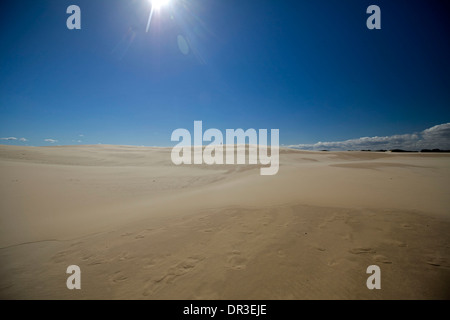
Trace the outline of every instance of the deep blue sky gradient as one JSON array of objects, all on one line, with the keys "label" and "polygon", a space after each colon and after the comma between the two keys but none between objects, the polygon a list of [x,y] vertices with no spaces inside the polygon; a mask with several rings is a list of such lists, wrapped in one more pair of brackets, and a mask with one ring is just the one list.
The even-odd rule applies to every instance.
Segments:
[{"label": "deep blue sky gradient", "polygon": [[[205,128],[255,128],[280,129],[280,143],[285,145],[323,141],[335,141],[368,136],[383,136],[421,131],[435,125],[450,122],[450,9],[446,1],[319,0],[315,1],[221,0],[175,0],[154,16],[149,34],[145,32],[150,6],[148,0],[81,0],[23,1],[3,0],[0,5],[0,137],[26,137],[29,145],[46,145],[45,139],[55,139],[61,144],[111,144],[158,146],[174,145],[170,140],[171,132],[179,127],[193,130],[193,120],[202,120]],[[66,27],[66,8],[73,3],[81,7],[83,29],[70,31]],[[380,5],[382,14],[382,30],[368,30],[366,8],[372,4]],[[184,56],[177,44],[178,36],[183,36],[190,44],[190,53]]]}]

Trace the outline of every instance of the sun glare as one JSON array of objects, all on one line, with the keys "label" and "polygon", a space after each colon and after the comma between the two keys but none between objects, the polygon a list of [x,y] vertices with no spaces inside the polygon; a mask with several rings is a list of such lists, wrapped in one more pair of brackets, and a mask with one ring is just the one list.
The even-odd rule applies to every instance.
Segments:
[{"label": "sun glare", "polygon": [[149,1],[151,4],[151,8],[149,17],[147,25],[146,32],[148,32],[150,27],[151,22],[154,11],[159,11],[162,6],[166,5],[171,1],[169,0],[149,0]]},{"label": "sun glare", "polygon": [[151,3],[154,8],[154,9],[159,10],[162,6],[166,5],[169,1],[170,0],[150,0]]}]

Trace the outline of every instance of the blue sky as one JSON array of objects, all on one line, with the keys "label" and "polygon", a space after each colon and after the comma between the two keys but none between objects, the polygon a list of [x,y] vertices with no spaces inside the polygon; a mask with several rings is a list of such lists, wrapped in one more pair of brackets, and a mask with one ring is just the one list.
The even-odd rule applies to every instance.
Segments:
[{"label": "blue sky", "polygon": [[[445,1],[411,1],[319,0],[315,1],[217,0],[174,0],[154,15],[149,33],[145,32],[150,7],[149,0],[80,0],[24,1],[2,0],[0,7],[0,131],[1,143],[23,145],[111,144],[169,146],[172,131],[178,128],[193,130],[194,120],[202,120],[204,128],[280,129],[280,143],[287,145],[314,144],[320,141],[341,141],[366,137],[412,134],[450,122],[450,52],[448,6]],[[382,30],[368,30],[366,9],[372,3],[381,7]],[[66,8],[74,3],[81,8],[82,30],[68,30]],[[188,43],[189,50],[180,48],[179,41]]]}]

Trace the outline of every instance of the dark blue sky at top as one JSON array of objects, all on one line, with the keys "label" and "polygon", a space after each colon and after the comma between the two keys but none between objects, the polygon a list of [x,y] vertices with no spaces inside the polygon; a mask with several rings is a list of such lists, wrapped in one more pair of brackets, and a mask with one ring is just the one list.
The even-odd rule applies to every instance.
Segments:
[{"label": "dark blue sky at top", "polygon": [[[178,128],[193,130],[193,120],[202,120],[205,128],[280,129],[280,144],[313,143],[319,141],[334,141],[369,136],[381,136],[415,132],[450,121],[450,67],[449,6],[446,1],[319,0],[315,1],[219,0],[172,0],[171,4],[154,15],[149,34],[145,32],[150,6],[148,0],[84,0],[22,1],[2,0],[0,6],[0,137],[25,137],[30,145],[45,145],[44,139],[55,139],[60,144],[82,144],[172,145],[170,138],[172,131]],[[71,3],[81,7],[82,29],[70,31],[66,27],[66,9]],[[368,30],[366,8],[372,4],[380,5],[382,15],[382,30]],[[177,43],[180,35],[189,42],[190,49],[187,55],[182,53]]]}]

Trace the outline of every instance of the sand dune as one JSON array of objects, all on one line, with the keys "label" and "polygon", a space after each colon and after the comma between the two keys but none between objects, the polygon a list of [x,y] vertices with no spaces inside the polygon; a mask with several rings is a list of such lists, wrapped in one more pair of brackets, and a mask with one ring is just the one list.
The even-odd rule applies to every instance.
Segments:
[{"label": "sand dune", "polygon": [[[260,176],[259,166],[206,165],[174,166],[169,158],[172,149],[116,146],[18,147],[0,145],[0,299],[353,299],[450,299],[450,197],[450,154],[407,154],[352,152],[309,152],[281,149],[279,174],[272,176]],[[66,267],[74,264],[80,266],[82,273],[82,290],[69,291],[66,287]],[[368,290],[366,268],[373,264],[379,265],[382,273],[382,290]]]}]

